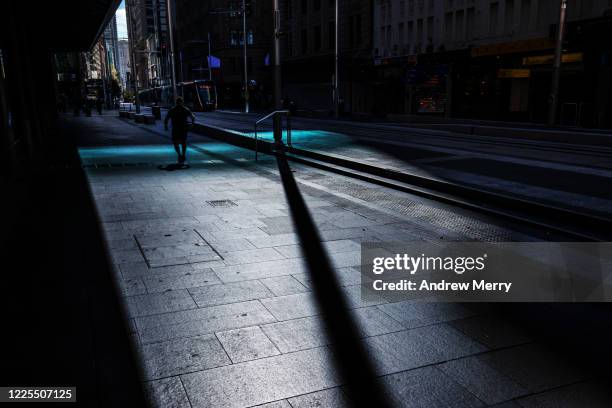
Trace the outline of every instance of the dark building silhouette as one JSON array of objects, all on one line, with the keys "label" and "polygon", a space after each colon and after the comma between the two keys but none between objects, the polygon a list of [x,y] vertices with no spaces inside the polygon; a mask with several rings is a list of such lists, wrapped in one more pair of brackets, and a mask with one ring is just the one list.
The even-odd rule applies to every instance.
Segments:
[{"label": "dark building silhouette", "polygon": [[[244,103],[243,88],[244,90],[243,21],[241,11],[244,4],[240,1],[227,1],[215,0],[208,2],[193,0],[176,0],[176,52],[178,60],[177,69],[178,81],[185,81],[209,78],[208,61],[209,49],[212,56],[219,60],[220,67],[213,66],[211,76],[216,82],[219,95],[219,107],[243,108]],[[272,91],[270,70],[272,42],[272,13],[271,2],[259,0],[247,0],[246,5],[246,31],[247,53],[246,63],[248,75],[250,99],[251,106],[255,109],[270,107]]]}]

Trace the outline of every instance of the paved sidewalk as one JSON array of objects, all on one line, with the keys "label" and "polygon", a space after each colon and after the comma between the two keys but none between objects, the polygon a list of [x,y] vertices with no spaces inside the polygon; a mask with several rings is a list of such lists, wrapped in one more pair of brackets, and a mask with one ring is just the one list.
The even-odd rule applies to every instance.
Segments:
[{"label": "paved sidewalk", "polygon": [[[188,169],[169,166],[176,158],[160,126],[136,126],[110,116],[75,119],[92,139],[80,151],[98,211],[134,342],[142,361],[145,386],[154,407],[248,407],[261,405],[269,408],[350,407],[350,397],[333,359],[333,352],[310,282],[274,160],[269,159],[254,163],[252,152],[199,137],[193,138],[188,154]],[[364,344],[383,385],[396,407],[473,407],[505,403],[503,407],[556,406],[573,398],[576,407],[593,406],[602,400],[596,385],[587,374],[536,342],[528,334],[488,313],[483,305],[388,303],[383,299],[363,301],[360,295],[360,242],[376,240],[509,239],[533,239],[515,231],[415,197],[305,167],[292,165],[296,180],[323,239]]]}]

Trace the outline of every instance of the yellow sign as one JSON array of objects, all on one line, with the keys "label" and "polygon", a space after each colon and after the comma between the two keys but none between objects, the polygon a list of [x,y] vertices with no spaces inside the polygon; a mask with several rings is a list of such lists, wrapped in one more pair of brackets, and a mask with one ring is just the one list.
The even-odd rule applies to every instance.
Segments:
[{"label": "yellow sign", "polygon": [[[540,55],[542,56],[523,57],[523,65],[527,66],[532,65],[541,65],[552,64],[554,60],[554,55]],[[570,63],[581,62],[583,59],[583,53],[577,52],[579,53],[572,53],[562,54],[561,59],[562,63]]]},{"label": "yellow sign", "polygon": [[530,76],[530,70],[528,69],[499,69],[497,74],[498,78],[529,78]]},{"label": "yellow sign", "polygon": [[550,49],[554,49],[554,43],[548,38],[538,38],[536,39],[522,40],[518,41],[485,45],[473,47],[471,50],[471,56],[474,57],[506,54],[524,52],[536,51]]}]

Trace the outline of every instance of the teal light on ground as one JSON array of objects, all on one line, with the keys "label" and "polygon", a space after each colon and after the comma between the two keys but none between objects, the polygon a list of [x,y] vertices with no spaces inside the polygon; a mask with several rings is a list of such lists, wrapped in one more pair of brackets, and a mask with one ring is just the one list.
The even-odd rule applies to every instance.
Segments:
[{"label": "teal light on ground", "polygon": [[[291,135],[292,143],[309,142],[321,142],[334,144],[338,142],[344,142],[344,140],[347,136],[338,133],[319,130],[292,130]],[[274,139],[272,131],[258,131],[258,137],[260,140],[273,141]],[[283,130],[283,141],[287,142],[287,132]],[[253,132],[248,136],[254,137]]]},{"label": "teal light on ground", "polygon": [[[82,147],[78,150],[83,164],[112,164],[121,163],[154,162],[159,163],[176,161],[176,155],[172,144],[162,144],[117,146]],[[292,145],[306,148],[321,149],[337,148],[351,143],[351,139],[345,135],[338,133],[319,130],[292,130],[291,135]],[[218,154],[230,156],[243,149],[223,142],[209,143],[188,143],[192,148],[188,150],[189,159],[213,159],[217,157],[205,155],[207,151],[214,155]],[[258,139],[270,142],[274,140],[272,131],[267,130],[258,132]],[[248,137],[254,137],[254,133],[245,133],[233,132]],[[287,132],[283,131],[283,141],[287,144]]]},{"label": "teal light on ground", "polygon": [[166,145],[143,145],[121,146],[113,146],[91,147],[79,148],[79,153],[82,159],[87,159],[107,158],[136,156],[145,155],[150,155],[154,156],[159,155],[163,155],[173,151],[173,147],[170,144]]},{"label": "teal light on ground", "polygon": [[202,150],[217,154],[222,154],[227,153],[234,152],[241,149],[241,148],[225,143],[189,143],[187,146],[196,147]]},{"label": "teal light on ground", "polygon": [[[168,144],[117,146],[83,147],[78,150],[83,164],[106,164],[129,163],[137,163],[142,162],[153,163],[176,162],[176,154],[172,144]],[[218,157],[208,156],[206,153],[231,155],[242,149],[241,148],[220,142],[218,143],[189,143],[187,156],[191,160],[214,159]]]},{"label": "teal light on ground", "polygon": [[79,149],[79,154],[83,164],[106,164],[129,163],[154,162],[171,162],[176,161],[176,154],[171,144],[163,145],[156,144],[154,145],[139,145],[117,146],[84,147]]}]

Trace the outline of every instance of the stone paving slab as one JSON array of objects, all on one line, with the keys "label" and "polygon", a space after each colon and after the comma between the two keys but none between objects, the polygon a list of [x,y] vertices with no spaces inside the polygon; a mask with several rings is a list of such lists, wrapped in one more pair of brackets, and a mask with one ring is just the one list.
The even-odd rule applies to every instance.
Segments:
[{"label": "stone paving slab", "polygon": [[325,348],[317,348],[232,365],[181,376],[193,407],[210,407],[229,408],[250,406],[308,393],[340,385],[342,381],[337,371],[333,366],[331,352]]},{"label": "stone paving slab", "polygon": [[436,366],[436,367],[472,393],[485,403],[492,405],[524,396],[530,393],[529,391],[511,379],[485,363],[479,358],[475,356],[447,362]]},{"label": "stone paving slab", "polygon": [[274,344],[258,326],[234,330],[215,333],[233,363],[237,363],[277,355],[281,353]]},{"label": "stone paving slab", "polygon": [[405,371],[383,377],[382,382],[385,386],[385,389],[387,394],[396,407],[419,407],[426,408],[459,407],[480,407],[485,406],[479,399],[442,372],[432,367],[425,367],[410,371]]},{"label": "stone paving slab", "polygon": [[141,279],[148,292],[150,293],[184,289],[220,284],[221,282],[214,272],[209,268],[197,271],[187,267],[184,272],[173,274],[164,275],[160,274],[150,275],[135,279]]},{"label": "stone paving slab", "polygon": [[349,408],[352,406],[350,401],[340,387],[337,387],[295,397],[288,399],[288,401],[291,405],[292,408],[311,408],[318,407],[341,408]]},{"label": "stone paving slab", "polygon": [[187,290],[178,290],[176,291],[168,291],[161,293],[146,294],[128,297],[126,302],[129,315],[132,317],[137,317],[177,311],[196,308],[197,305]]},{"label": "stone paving slab", "polygon": [[256,280],[251,281],[234,282],[232,283],[195,287],[188,290],[196,304],[200,307],[204,307],[220,305],[265,298],[274,296],[262,283]]},{"label": "stone paving slab", "polygon": [[258,301],[250,301],[223,305],[149,316],[135,319],[142,342],[147,343],[162,341],[177,338],[194,336],[219,331],[245,327],[272,322],[276,320],[272,314]]},{"label": "stone paving slab", "polygon": [[226,353],[215,335],[204,335],[168,341],[166,342],[143,345],[142,352],[144,363],[145,379],[149,380],[177,375],[188,372],[192,372],[230,364],[231,360]]},{"label": "stone paving slab", "polygon": [[150,405],[154,408],[164,408],[168,407],[179,408],[192,408],[180,378],[177,376],[162,379],[154,381],[146,382],[144,388],[147,393]]},{"label": "stone paving slab", "polygon": [[309,291],[310,289],[294,277],[289,275],[290,276],[282,276],[270,278],[261,279],[262,284],[266,286],[275,296],[281,296],[295,294]]}]

